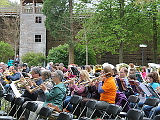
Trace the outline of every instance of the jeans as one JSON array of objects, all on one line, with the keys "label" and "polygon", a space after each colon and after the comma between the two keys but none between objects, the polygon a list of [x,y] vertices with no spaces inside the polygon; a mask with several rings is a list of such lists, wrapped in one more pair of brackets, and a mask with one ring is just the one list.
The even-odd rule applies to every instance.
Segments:
[{"label": "jeans", "polygon": [[[74,105],[70,104],[69,105],[67,104],[70,102],[71,96],[67,96],[65,100],[64,101],[64,109],[65,107],[69,112],[73,112],[73,106]],[[68,107],[66,106],[68,105]],[[66,108],[66,107],[67,107],[67,108]]]},{"label": "jeans", "polygon": [[143,110],[146,116],[149,117],[150,113],[152,109],[153,108],[155,107],[151,106],[145,105],[143,108]]}]

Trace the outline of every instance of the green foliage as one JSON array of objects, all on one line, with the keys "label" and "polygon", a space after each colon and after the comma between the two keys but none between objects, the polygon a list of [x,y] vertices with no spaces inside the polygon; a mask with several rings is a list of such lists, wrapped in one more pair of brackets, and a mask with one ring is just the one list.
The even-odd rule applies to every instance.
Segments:
[{"label": "green foliage", "polygon": [[70,23],[69,12],[67,2],[66,0],[45,0],[43,5],[43,9],[42,11],[44,15],[46,15],[45,25],[47,29],[51,31],[52,36],[56,38],[54,39],[58,39],[58,40],[63,38],[63,40],[70,40]]},{"label": "green foliage", "polygon": [[[136,51],[138,48],[140,43],[144,43],[146,40],[150,41],[151,39],[152,34],[151,30],[152,28],[149,18],[148,20],[148,15],[141,12],[142,8],[141,6],[132,2],[129,2],[122,7],[122,5],[120,8],[121,3],[117,0],[102,0],[100,4],[98,6],[97,4],[96,12],[89,18],[87,18],[83,21],[85,21],[83,25],[85,29],[82,30],[78,33],[77,38],[80,39],[83,44],[87,41],[84,38],[84,33],[86,33],[86,37],[88,41],[88,45],[93,47],[95,49],[96,53],[102,53],[105,51],[111,52],[112,54],[116,54],[120,51],[117,51],[122,47],[124,48],[122,49],[128,51]],[[124,46],[122,46],[121,46],[120,42],[125,43]]]},{"label": "green foliage", "polygon": [[[61,63],[61,62],[65,64],[66,65],[68,65],[68,49],[69,45],[67,44],[63,44],[65,45],[60,45],[57,47],[50,49],[48,55],[47,60],[48,62],[52,61],[54,63]],[[86,61],[86,53],[85,49],[86,49],[84,45],[79,45],[75,47],[75,64],[81,65],[85,65]],[[91,64],[96,64],[96,60],[94,51],[90,48],[88,50],[88,55],[89,59],[88,63]]]},{"label": "green foliage", "polygon": [[9,1],[7,0],[0,0],[0,5],[3,6],[9,6]]},{"label": "green foliage", "polygon": [[[77,45],[77,47],[75,49],[75,63],[79,65],[86,65],[86,46],[84,45],[79,45],[81,44]],[[92,48],[88,48],[88,64],[93,65],[97,64],[96,63],[96,58],[95,55],[96,57],[94,50]]]},{"label": "green foliage", "polygon": [[32,66],[43,66],[43,64],[45,60],[45,55],[41,53],[37,53],[29,52],[27,53],[23,55],[22,55],[21,59],[23,63],[27,63],[29,67]]},{"label": "green foliage", "polygon": [[66,44],[62,45],[57,46],[59,47],[52,47],[52,49],[50,49],[47,57],[47,61],[50,62],[52,61],[54,63],[65,63],[63,64],[68,65],[68,45]]},{"label": "green foliage", "polygon": [[0,41],[0,54],[1,62],[5,62],[6,63],[8,59],[8,58],[12,58],[14,56],[14,52],[12,46],[10,44],[6,43],[3,42],[5,41]]}]

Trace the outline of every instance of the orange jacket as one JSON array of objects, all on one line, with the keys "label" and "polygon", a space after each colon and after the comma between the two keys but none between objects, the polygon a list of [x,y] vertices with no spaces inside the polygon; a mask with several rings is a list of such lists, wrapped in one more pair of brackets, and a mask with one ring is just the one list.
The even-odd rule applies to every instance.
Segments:
[{"label": "orange jacket", "polygon": [[106,101],[106,102],[114,104],[115,103],[116,93],[116,84],[114,78],[115,77],[109,77],[108,79],[107,77],[102,86],[102,88],[105,92],[104,93],[100,93],[100,101]]}]

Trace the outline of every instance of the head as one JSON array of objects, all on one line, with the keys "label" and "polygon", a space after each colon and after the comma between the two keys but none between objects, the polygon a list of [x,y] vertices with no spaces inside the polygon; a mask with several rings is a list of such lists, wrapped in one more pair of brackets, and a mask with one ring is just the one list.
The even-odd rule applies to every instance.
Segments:
[{"label": "head", "polygon": [[32,78],[39,78],[41,75],[41,69],[38,67],[33,67],[31,72]]},{"label": "head", "polygon": [[144,72],[146,72],[146,68],[147,67],[143,66],[141,71]]},{"label": "head", "polygon": [[42,78],[42,80],[50,79],[51,78],[51,74],[50,70],[43,70],[41,74]]},{"label": "head", "polygon": [[128,76],[128,80],[136,80],[136,75],[135,74],[131,74]]},{"label": "head", "polygon": [[9,69],[9,70],[11,73],[14,66],[10,66]]},{"label": "head", "polygon": [[18,68],[15,66],[12,67],[12,72],[14,73],[18,72]]},{"label": "head", "polygon": [[110,66],[105,66],[103,69],[104,73],[110,73],[108,72],[112,73],[113,72]]},{"label": "head", "polygon": [[51,76],[53,80],[53,82],[58,83],[58,82],[62,82],[62,81],[64,77],[63,72],[61,70],[57,70],[51,74]]},{"label": "head", "polygon": [[57,69],[58,68],[54,65],[51,65],[50,67],[52,72],[56,71]]},{"label": "head", "polygon": [[119,75],[120,78],[125,78],[126,77],[128,73],[128,69],[124,67],[123,66],[120,70]]},{"label": "head", "polygon": [[84,70],[81,70],[80,73],[80,79],[82,80],[89,81],[89,75],[88,71]]},{"label": "head", "polygon": [[129,72],[129,76],[131,74],[135,74],[136,72],[137,71],[133,68],[131,68]]},{"label": "head", "polygon": [[24,69],[28,68],[27,67],[27,64],[23,64],[22,67]]},{"label": "head", "polygon": [[85,68],[86,71],[91,72],[92,69],[90,65],[86,65]]},{"label": "head", "polygon": [[134,68],[134,64],[132,63],[129,64],[130,68]]},{"label": "head", "polygon": [[152,72],[148,74],[147,77],[148,82],[152,83],[153,82],[158,82],[159,84],[159,77],[157,72]]},{"label": "head", "polygon": [[64,67],[64,65],[65,64],[61,63],[58,65]]}]

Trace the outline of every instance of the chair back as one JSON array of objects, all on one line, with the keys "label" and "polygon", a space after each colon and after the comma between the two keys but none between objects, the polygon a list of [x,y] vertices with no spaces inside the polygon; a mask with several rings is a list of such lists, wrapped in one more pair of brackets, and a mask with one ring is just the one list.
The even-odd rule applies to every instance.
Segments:
[{"label": "chair back", "polygon": [[139,101],[139,97],[135,95],[130,95],[128,98],[128,102],[134,103],[138,103]]},{"label": "chair back", "polygon": [[8,94],[5,96],[5,100],[9,102],[12,102],[14,99],[14,95],[12,94]]},{"label": "chair back", "polygon": [[76,105],[80,103],[82,99],[82,96],[74,95],[73,95],[70,100],[70,103]]},{"label": "chair back", "polygon": [[97,102],[96,100],[88,100],[85,105],[87,107],[91,109],[95,109]]},{"label": "chair back", "polygon": [[50,116],[53,110],[52,108],[48,107],[42,107],[38,114],[41,116],[45,117],[46,118]]},{"label": "chair back", "polygon": [[24,97],[18,97],[17,99],[16,97],[14,104],[20,106],[24,103]]},{"label": "chair back", "polygon": [[144,103],[146,105],[153,106],[154,107],[158,105],[159,101],[157,98],[147,98]]},{"label": "chair back", "polygon": [[4,90],[0,90],[0,98],[4,96]]},{"label": "chair back", "polygon": [[81,116],[84,112],[86,108],[89,108],[93,110],[92,114],[90,115],[90,119],[94,113],[96,109],[97,100],[91,100],[93,99],[90,100],[89,99],[86,103],[79,116],[78,118],[79,120]]},{"label": "chair back", "polygon": [[71,114],[67,112],[61,112],[58,117],[57,120],[72,120],[73,117],[72,114]]},{"label": "chair back", "polygon": [[131,109],[127,112],[126,117],[127,118],[133,120],[139,120],[143,118],[144,116],[144,112],[141,110],[135,109]]},{"label": "chair back", "polygon": [[154,120],[160,120],[160,115],[156,115],[153,119]]},{"label": "chair back", "polygon": [[117,115],[122,111],[122,107],[118,105],[114,104],[110,104],[106,109],[103,110],[108,114],[110,114],[116,116]]},{"label": "chair back", "polygon": [[35,102],[28,102],[25,107],[27,109],[30,111],[35,112],[38,107],[38,104]]},{"label": "chair back", "polygon": [[101,110],[106,109],[109,105],[109,103],[104,101],[97,101],[96,110]]}]

